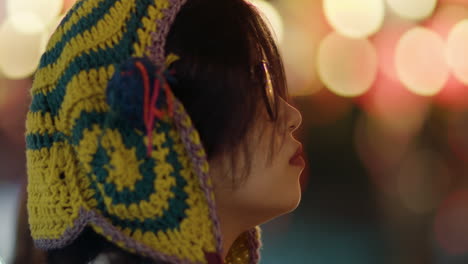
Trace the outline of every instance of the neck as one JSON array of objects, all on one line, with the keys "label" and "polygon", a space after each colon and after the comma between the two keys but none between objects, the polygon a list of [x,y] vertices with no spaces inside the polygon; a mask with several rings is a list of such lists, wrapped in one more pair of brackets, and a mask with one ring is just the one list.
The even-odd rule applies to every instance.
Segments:
[{"label": "neck", "polygon": [[241,221],[237,220],[235,217],[231,217],[222,213],[218,213],[219,218],[222,237],[222,243],[223,243],[222,247],[223,249],[222,254],[222,258],[226,260],[227,254],[228,256],[229,251],[236,240],[245,230],[241,224],[240,225]]}]

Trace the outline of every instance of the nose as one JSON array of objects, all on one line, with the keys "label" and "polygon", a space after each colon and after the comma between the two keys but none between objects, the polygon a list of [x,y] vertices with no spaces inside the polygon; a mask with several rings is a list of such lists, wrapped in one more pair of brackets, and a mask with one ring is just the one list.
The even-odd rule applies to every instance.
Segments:
[{"label": "nose", "polygon": [[299,128],[302,122],[302,116],[299,110],[289,103],[281,99],[284,102],[287,126],[288,126],[290,132],[293,132]]}]

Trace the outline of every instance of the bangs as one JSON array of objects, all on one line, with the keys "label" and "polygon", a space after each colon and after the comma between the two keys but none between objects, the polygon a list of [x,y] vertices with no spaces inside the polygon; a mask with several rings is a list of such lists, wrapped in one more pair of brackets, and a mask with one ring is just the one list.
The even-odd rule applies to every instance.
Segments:
[{"label": "bangs", "polygon": [[[254,51],[254,53],[250,54],[253,64],[256,69],[253,78],[260,84],[255,87],[262,90],[258,92],[263,93],[264,103],[266,107],[269,104],[265,92],[265,87],[267,83],[267,79],[265,71],[262,66],[262,61],[266,61],[271,80],[274,98],[274,102],[278,102],[280,97],[281,98],[289,102],[289,97],[283,62],[275,40],[269,26],[266,24],[269,22],[264,20],[259,10],[251,4],[247,4],[253,13],[251,17],[252,18],[248,29],[246,29],[251,44],[250,51]],[[271,116],[272,121],[277,121],[278,113],[278,105],[277,103],[273,105],[273,116]]]},{"label": "bangs", "polygon": [[[279,103],[279,98],[288,99],[285,75],[281,57],[272,34],[255,7],[242,0],[191,0],[186,3],[177,16],[168,36],[165,49],[167,54],[172,53],[177,54],[181,59],[170,65],[177,81],[172,87],[175,96],[182,102],[199,133],[209,159],[220,152],[231,152],[241,147],[247,133],[257,121],[261,109],[267,106],[265,90],[266,76],[264,71],[253,70],[265,60],[267,64],[273,86],[275,101]],[[278,116],[278,106],[274,105],[272,111]],[[246,156],[250,155],[248,149],[245,149]],[[276,122],[276,118],[271,118]]]}]

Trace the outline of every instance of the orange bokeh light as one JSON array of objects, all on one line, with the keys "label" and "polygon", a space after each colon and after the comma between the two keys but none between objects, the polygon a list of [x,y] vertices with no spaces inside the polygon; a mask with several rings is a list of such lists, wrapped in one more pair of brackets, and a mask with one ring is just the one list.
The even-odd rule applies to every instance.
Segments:
[{"label": "orange bokeh light", "polygon": [[61,14],[65,13],[75,4],[76,0],[64,0],[63,8],[61,13],[63,13]]}]

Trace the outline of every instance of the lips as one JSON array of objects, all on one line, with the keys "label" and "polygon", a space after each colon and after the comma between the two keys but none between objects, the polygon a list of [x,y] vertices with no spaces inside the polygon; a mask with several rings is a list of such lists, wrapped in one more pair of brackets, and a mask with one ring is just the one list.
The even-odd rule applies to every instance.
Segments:
[{"label": "lips", "polygon": [[297,150],[295,154],[293,155],[289,161],[290,164],[294,166],[304,167],[305,165],[305,161],[303,157],[303,150],[302,145],[300,145]]}]

